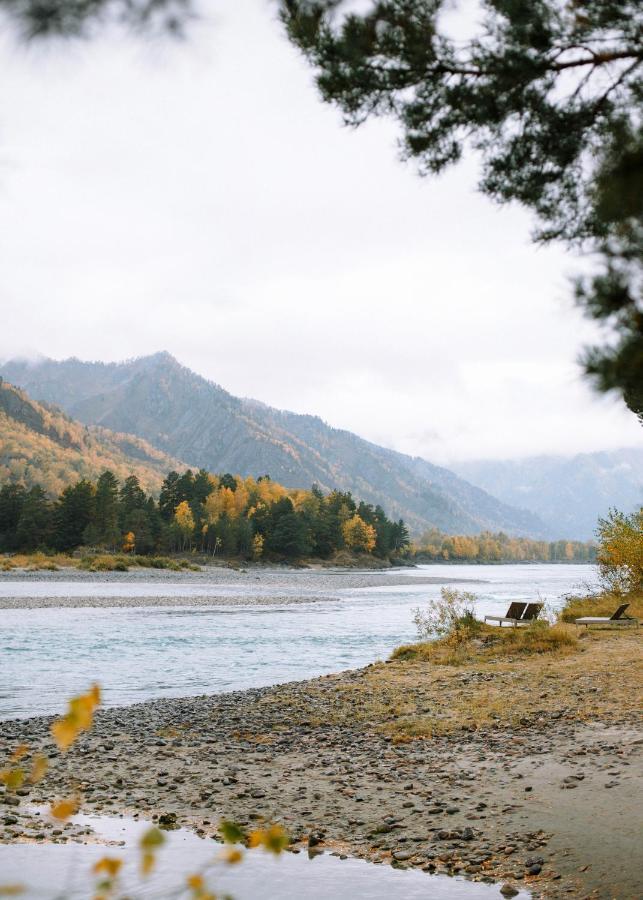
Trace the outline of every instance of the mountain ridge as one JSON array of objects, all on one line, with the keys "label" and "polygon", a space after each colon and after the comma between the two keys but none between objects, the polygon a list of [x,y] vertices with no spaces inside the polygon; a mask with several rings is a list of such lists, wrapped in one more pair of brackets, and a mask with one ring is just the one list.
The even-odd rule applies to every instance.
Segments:
[{"label": "mountain ridge", "polygon": [[27,488],[39,483],[52,496],[57,495],[68,483],[83,478],[95,479],[103,469],[110,468],[121,480],[131,474],[136,474],[144,490],[157,493],[166,474],[172,468],[186,469],[185,464],[153,447],[143,439],[130,434],[119,433],[99,426],[90,426],[77,422],[55,405],[33,400],[22,390],[0,377],[0,480],[24,483]]},{"label": "mountain ridge", "polygon": [[80,421],[138,435],[159,449],[195,467],[259,476],[265,473],[289,487],[304,487],[316,482],[323,490],[349,490],[366,501],[382,505],[393,518],[403,517],[415,533],[433,525],[445,531],[474,534],[486,529],[536,537],[548,537],[547,527],[534,515],[507,505],[443,468],[372,443],[348,431],[327,425],[320,417],[279,410],[252,399],[236,397],[214,382],[202,377],[176,361],[166,350],[120,363],[92,363],[73,358],[67,360],[9,361],[0,367],[0,372],[38,399],[56,403]]},{"label": "mountain ridge", "polygon": [[543,454],[518,460],[485,460],[457,463],[452,467],[458,474],[510,504],[520,504],[544,520],[556,537],[567,537],[584,541],[592,537],[599,516],[605,516],[611,506],[629,513],[643,503],[643,446],[565,456]]}]

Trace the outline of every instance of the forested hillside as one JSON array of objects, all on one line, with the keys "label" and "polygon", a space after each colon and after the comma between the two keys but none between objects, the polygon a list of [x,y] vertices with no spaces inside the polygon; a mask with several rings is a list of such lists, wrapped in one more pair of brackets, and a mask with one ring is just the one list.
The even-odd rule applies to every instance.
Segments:
[{"label": "forested hillside", "polygon": [[0,482],[20,483],[29,488],[38,483],[50,497],[57,495],[70,483],[81,478],[96,478],[103,469],[110,468],[120,479],[135,474],[144,490],[158,493],[165,473],[170,469],[181,465],[173,458],[149,445],[146,441],[129,434],[119,434],[98,426],[88,427],[74,421],[57,408],[34,402],[22,391],[0,378]]},{"label": "forested hillside", "polygon": [[213,471],[233,471],[255,477],[267,472],[277,481],[292,489],[316,482],[323,490],[349,491],[372,504],[384,507],[393,518],[403,518],[415,533],[434,526],[444,531],[474,534],[486,529],[546,538],[548,529],[535,515],[507,505],[441,467],[377,446],[347,431],[332,428],[317,417],[283,412],[253,401],[240,399],[182,366],[166,352],[118,364],[90,363],[74,359],[6,362],[0,371],[36,398],[59,404],[71,415],[88,424],[98,424],[120,432],[131,432],[192,466]]},{"label": "forested hillside", "polygon": [[0,551],[32,551],[38,549],[70,552],[80,547],[143,554],[193,551],[226,558],[296,560],[311,556],[327,560],[339,551],[361,554],[374,554],[383,559],[405,551],[410,540],[403,521],[391,522],[382,508],[354,500],[350,494],[335,491],[325,496],[318,488],[289,490],[265,476],[256,479],[229,474],[213,475],[205,471],[170,472],[163,481],[158,501],[145,493],[135,475],[128,476],[122,484],[110,470],[103,471],[95,482],[84,478],[66,487],[53,503],[37,483],[27,490],[23,485],[10,483],[0,486]]}]

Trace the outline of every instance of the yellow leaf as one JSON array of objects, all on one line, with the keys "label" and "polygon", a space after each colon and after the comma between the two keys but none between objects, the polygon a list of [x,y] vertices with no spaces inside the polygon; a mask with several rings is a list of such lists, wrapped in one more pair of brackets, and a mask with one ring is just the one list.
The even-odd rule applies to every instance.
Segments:
[{"label": "yellow leaf", "polygon": [[279,825],[276,824],[269,827],[264,833],[263,845],[265,849],[277,855],[283,851],[288,846],[290,842],[289,838],[285,830]]},{"label": "yellow leaf", "polygon": [[142,854],[141,861],[141,871],[143,875],[148,875],[152,870],[154,866],[155,862],[155,854],[150,851],[146,851]]},{"label": "yellow leaf", "polygon": [[228,847],[223,850],[221,856],[222,860],[231,865],[239,863],[243,858],[243,853],[239,850],[233,847]]},{"label": "yellow leaf", "polygon": [[106,874],[108,877],[113,878],[117,875],[123,864],[123,860],[121,859],[108,857],[102,857],[94,866],[92,871],[96,874]]},{"label": "yellow leaf", "polygon": [[277,854],[281,853],[290,842],[287,834],[281,826],[277,825],[273,825],[265,830],[254,830],[249,836],[247,845],[251,848],[261,846],[270,852]]},{"label": "yellow leaf", "polygon": [[92,724],[94,711],[100,702],[100,689],[99,685],[93,685],[89,692],[71,699],[68,705],[68,712],[61,718],[52,723],[51,732],[60,750],[66,751],[76,739],[79,733],[90,728]]},{"label": "yellow leaf", "polygon": [[24,885],[16,884],[7,884],[1,885],[0,883],[0,897],[5,896],[17,896],[25,892],[26,889]]},{"label": "yellow leaf", "polygon": [[78,730],[86,730],[92,725],[93,711],[95,705],[91,694],[87,694],[72,699],[69,704],[70,710],[67,716]]},{"label": "yellow leaf", "polygon": [[27,753],[29,748],[27,744],[20,744],[12,754],[10,758],[10,762],[17,762]]},{"label": "yellow leaf", "polygon": [[187,883],[188,887],[194,891],[201,891],[204,886],[204,881],[203,876],[197,874],[193,875],[187,877]]},{"label": "yellow leaf", "polygon": [[165,836],[158,828],[152,827],[143,834],[140,840],[140,845],[143,850],[150,850],[159,847],[165,842]]},{"label": "yellow leaf", "polygon": [[21,786],[24,781],[24,771],[18,767],[13,769],[6,769],[0,770],[0,779],[6,786],[8,790],[15,790]]},{"label": "yellow leaf", "polygon": [[32,768],[29,777],[29,781],[34,784],[42,780],[48,769],[48,759],[42,754],[35,754],[32,764]]},{"label": "yellow leaf", "polygon": [[50,729],[53,737],[58,747],[62,751],[66,751],[74,742],[78,734],[78,729],[65,718],[53,722]]},{"label": "yellow leaf", "polygon": [[65,820],[78,811],[79,803],[77,798],[71,798],[69,799],[60,801],[57,803],[51,806],[50,813],[53,817],[61,820]]}]

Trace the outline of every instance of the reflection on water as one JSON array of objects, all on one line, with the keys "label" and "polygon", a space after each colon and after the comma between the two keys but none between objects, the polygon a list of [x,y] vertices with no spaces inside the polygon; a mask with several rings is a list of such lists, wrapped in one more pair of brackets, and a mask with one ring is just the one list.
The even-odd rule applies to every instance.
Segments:
[{"label": "reflection on water", "polygon": [[[95,882],[89,875],[91,866],[104,855],[124,859],[121,882],[124,895],[139,898],[185,897],[185,876],[216,860],[221,848],[210,839],[202,839],[184,830],[166,833],[168,840],[158,853],[156,869],[143,884],[136,874],[138,860],[137,839],[150,824],[125,818],[78,816],[73,820],[85,822],[107,840],[126,841],[123,848],[75,844],[53,845],[16,844],[0,847],[0,870],[4,883],[28,883],[29,891],[20,895],[28,900],[52,900],[64,887],[64,896],[70,900],[79,900],[92,896]],[[309,860],[306,854],[283,853],[278,859],[256,849],[247,853],[242,864],[231,867],[218,862],[210,871],[209,886],[220,896],[229,893],[237,900],[303,900],[356,900],[389,900],[394,897],[404,900],[501,900],[498,886],[427,874],[414,870],[399,871],[385,865],[376,865],[353,859],[343,860],[324,854]],[[516,900],[528,898],[528,892],[521,892]]]},{"label": "reflection on water", "polygon": [[[123,705],[163,696],[181,696],[247,688],[300,679],[359,666],[387,657],[395,646],[415,639],[411,610],[440,592],[439,584],[393,584],[389,586],[332,591],[340,599],[289,605],[277,602],[260,606],[237,606],[13,609],[0,611],[0,719],[59,712],[67,697],[96,680],[102,683],[106,705]],[[540,599],[558,603],[562,595],[595,578],[593,567],[559,565],[463,566],[425,566],[403,573],[479,581],[477,585],[462,584],[479,595],[478,615],[504,612],[510,599]],[[74,592],[105,595],[109,591],[130,592],[136,596],[193,596],[195,589],[222,595],[221,585],[167,584],[144,585],[139,581],[134,585],[73,583]],[[0,583],[3,595],[34,596],[34,588],[60,596],[70,593],[71,585],[24,582]],[[248,584],[227,585],[225,590],[241,598],[257,594],[256,586]],[[275,595],[285,596],[283,587],[274,588]]]}]

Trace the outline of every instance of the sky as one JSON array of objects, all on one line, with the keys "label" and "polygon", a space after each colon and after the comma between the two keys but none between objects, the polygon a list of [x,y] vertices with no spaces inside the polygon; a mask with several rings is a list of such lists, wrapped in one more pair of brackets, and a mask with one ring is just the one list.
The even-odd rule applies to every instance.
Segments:
[{"label": "sky", "polygon": [[477,160],[470,158],[438,179],[421,179],[412,165],[400,162],[395,123],[378,119],[357,130],[343,126],[340,113],[319,100],[310,68],[286,39],[270,0],[238,0],[214,5],[217,13],[192,24],[184,41],[135,39],[115,30],[94,40],[25,45],[4,28],[0,45],[0,358],[38,355],[116,361],[166,349],[187,366],[235,393],[298,412],[312,413],[380,444],[443,463],[472,458],[514,458],[543,453],[572,453],[643,444],[641,428],[619,398],[594,395],[575,361],[582,347],[598,334],[572,304],[570,278],[589,264],[556,247],[538,248],[529,241],[533,220],[520,207],[499,207],[476,191]]}]

